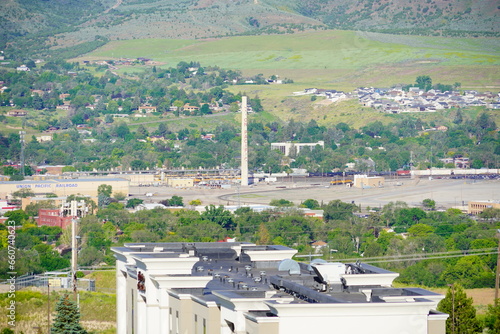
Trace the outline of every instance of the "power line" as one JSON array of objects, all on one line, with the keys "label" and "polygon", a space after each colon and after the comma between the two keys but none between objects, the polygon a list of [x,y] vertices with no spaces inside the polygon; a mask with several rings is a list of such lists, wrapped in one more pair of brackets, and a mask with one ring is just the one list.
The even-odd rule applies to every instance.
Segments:
[{"label": "power line", "polygon": [[[413,257],[422,256],[439,255],[442,255],[462,253],[462,254],[466,253],[468,253],[464,255],[475,255],[473,254],[467,254],[470,253],[475,253],[495,251],[496,247],[494,248],[472,249],[442,252],[430,253],[423,253],[415,254],[399,255],[387,256],[371,257],[363,258],[364,262],[366,260],[391,259],[392,258]],[[352,261],[359,260],[359,258],[345,258],[347,259],[342,259],[342,261]]]},{"label": "power line", "polygon": [[493,252],[489,252],[474,254],[461,254],[445,256],[432,257],[418,258],[396,259],[390,260],[385,260],[365,261],[363,258],[363,262],[370,263],[379,263],[396,262],[415,261],[433,259],[437,259],[452,258],[459,257],[472,256],[476,255],[479,256],[484,255],[497,254],[498,252],[499,251],[495,251]]},{"label": "power line", "polygon": [[410,254],[404,255],[384,256],[363,258],[357,257],[358,258],[335,259],[335,261],[349,262],[361,260],[366,263],[376,263],[395,262],[414,261],[432,259],[452,258],[456,257],[471,256],[479,256],[497,254],[498,250],[495,248],[486,248],[482,249],[471,249],[459,251],[438,252],[434,253],[428,253]]}]

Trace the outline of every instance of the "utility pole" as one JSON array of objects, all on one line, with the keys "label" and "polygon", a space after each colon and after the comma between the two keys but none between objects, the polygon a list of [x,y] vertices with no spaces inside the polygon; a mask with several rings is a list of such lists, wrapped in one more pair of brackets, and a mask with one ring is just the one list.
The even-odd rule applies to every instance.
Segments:
[{"label": "utility pole", "polygon": [[25,136],[26,132],[24,131],[19,131],[20,140],[21,150],[21,171],[23,178],[25,175],[25,161],[24,154],[25,140]]},{"label": "utility pole", "polygon": [[72,283],[75,300],[78,298],[77,293],[77,278],[76,274],[77,270],[77,244],[76,231],[77,209],[77,201],[73,200],[71,203],[71,214],[72,220],[71,218],[72,226],[72,261],[71,265]]},{"label": "utility pole", "polygon": [[50,316],[50,281],[51,280],[47,279],[47,289],[48,295],[47,312],[48,330],[46,331],[50,334],[51,333]]},{"label": "utility pole", "polygon": [[497,231],[496,238],[497,236],[499,242],[498,244],[497,263],[496,273],[495,286],[495,296],[494,303],[495,307],[498,306],[499,291],[500,279],[500,229],[497,229]]},{"label": "utility pole", "polygon": [[451,284],[452,302],[452,334],[456,334],[455,329],[455,293],[455,288],[454,284]]}]

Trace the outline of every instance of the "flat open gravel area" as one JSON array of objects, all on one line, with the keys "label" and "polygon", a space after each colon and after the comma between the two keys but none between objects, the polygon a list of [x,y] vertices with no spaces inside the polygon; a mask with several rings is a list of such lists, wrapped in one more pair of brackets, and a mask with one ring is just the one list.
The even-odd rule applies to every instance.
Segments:
[{"label": "flat open gravel area", "polygon": [[[274,183],[243,187],[234,186],[229,189],[204,189],[194,188],[178,189],[161,186],[155,187],[131,187],[130,191],[133,196],[144,199],[148,203],[158,202],[175,195],[184,197],[185,206],[192,200],[197,199],[201,200],[203,205],[236,205],[239,201],[241,205],[254,204],[268,204],[273,199],[286,199],[298,204],[309,198],[324,202],[339,199],[345,202],[353,201],[357,204],[361,204],[363,208],[369,207],[380,207],[392,201],[403,201],[412,206],[421,205],[422,201],[427,198],[435,200],[438,207],[448,208],[461,205],[473,200],[500,200],[500,180],[439,179],[430,180],[426,178],[416,179],[386,179],[384,188],[371,188],[367,189],[349,188],[341,185],[329,186],[329,179],[294,178]],[[148,192],[152,196],[145,196]]]}]

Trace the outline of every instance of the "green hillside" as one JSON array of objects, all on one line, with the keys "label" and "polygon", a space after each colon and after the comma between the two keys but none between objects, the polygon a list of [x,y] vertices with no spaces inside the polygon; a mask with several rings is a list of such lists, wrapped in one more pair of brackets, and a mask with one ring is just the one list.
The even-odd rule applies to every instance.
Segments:
[{"label": "green hillside", "polygon": [[290,34],[305,31],[328,29],[357,30],[419,35],[474,36],[497,36],[500,32],[500,10],[497,1],[488,0],[477,2],[462,0],[451,2],[443,0],[362,0],[358,1],[336,0],[323,1],[315,0],[242,0],[238,1],[224,0],[109,0],[89,1],[62,0],[40,1],[7,0],[0,2],[0,49],[4,49],[19,58],[35,55],[42,56],[57,55],[71,47],[74,54],[85,53],[109,40],[125,40],[158,38],[171,39],[193,39],[240,35]]},{"label": "green hillside", "polygon": [[[292,35],[242,36],[201,40],[172,40],[158,39],[115,41],[77,60],[107,59],[124,57],[129,58],[150,57],[164,66],[174,66],[181,61],[199,61],[203,66],[216,65],[226,68],[241,70],[245,73],[270,75],[275,74],[293,79],[295,84],[282,87],[265,88],[273,90],[287,90],[289,95],[294,89],[301,89],[311,85],[321,85],[325,88],[350,89],[360,86],[387,86],[402,82],[412,82],[417,75],[431,75],[436,81],[449,83],[460,82],[464,86],[489,88],[500,86],[498,71],[500,63],[500,40],[491,38],[479,38],[475,39],[392,35],[346,31],[322,31],[298,33]],[[123,67],[120,71],[135,71],[137,68]]]}]

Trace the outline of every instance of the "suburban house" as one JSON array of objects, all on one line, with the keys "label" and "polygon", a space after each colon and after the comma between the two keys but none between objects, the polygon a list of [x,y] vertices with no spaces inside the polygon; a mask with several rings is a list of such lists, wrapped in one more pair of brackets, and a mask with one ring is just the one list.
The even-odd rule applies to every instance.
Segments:
[{"label": "suburban house", "polygon": [[197,111],[201,108],[194,106],[192,106],[188,103],[184,105],[183,108],[184,111],[187,111],[192,113]]},{"label": "suburban house", "polygon": [[11,110],[7,112],[7,116],[18,117],[23,117],[27,115],[28,113],[28,112],[24,110],[17,109],[15,110]]},{"label": "suburban house", "polygon": [[144,113],[150,113],[158,111],[156,106],[139,106],[138,109],[139,112]]},{"label": "suburban house", "polygon": [[15,69],[18,71],[30,71],[30,68],[23,64],[23,65],[20,66]]}]

